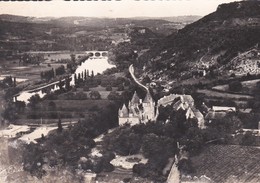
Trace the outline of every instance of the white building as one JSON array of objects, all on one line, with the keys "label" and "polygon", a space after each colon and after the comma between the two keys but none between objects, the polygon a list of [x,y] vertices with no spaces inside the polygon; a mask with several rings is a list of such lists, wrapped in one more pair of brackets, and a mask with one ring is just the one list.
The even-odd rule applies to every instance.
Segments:
[{"label": "white building", "polygon": [[119,110],[118,112],[119,120],[119,125],[124,125],[122,124],[128,123],[131,125],[133,125],[141,123],[145,123],[149,121],[150,120],[152,121],[156,119],[155,103],[149,91],[148,91],[144,100],[140,99],[136,92],[134,94],[132,98],[129,102],[128,107],[124,104]]}]

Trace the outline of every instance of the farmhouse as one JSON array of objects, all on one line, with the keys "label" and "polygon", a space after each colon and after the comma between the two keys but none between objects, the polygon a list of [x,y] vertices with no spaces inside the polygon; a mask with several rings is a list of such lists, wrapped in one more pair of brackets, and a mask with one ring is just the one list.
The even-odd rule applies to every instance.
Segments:
[{"label": "farmhouse", "polygon": [[128,123],[132,125],[138,124],[142,122],[145,123],[149,121],[150,120],[155,120],[156,116],[156,112],[155,103],[149,91],[148,91],[144,99],[145,100],[140,99],[136,92],[134,94],[132,98],[129,102],[128,107],[124,104],[121,109],[120,108],[118,112],[119,118],[119,125],[124,125],[122,124]]},{"label": "farmhouse", "polygon": [[232,112],[236,112],[236,108],[234,107],[218,106],[212,106],[212,109],[209,109],[208,113],[205,116],[205,120],[209,122],[210,123],[214,120],[216,120],[224,118],[228,113]]}]

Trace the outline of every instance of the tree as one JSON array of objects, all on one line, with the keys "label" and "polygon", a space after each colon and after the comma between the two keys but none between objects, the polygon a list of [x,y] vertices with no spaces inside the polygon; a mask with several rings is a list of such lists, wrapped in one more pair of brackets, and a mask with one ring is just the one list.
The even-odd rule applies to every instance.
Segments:
[{"label": "tree", "polygon": [[76,60],[76,55],[75,54],[71,54],[70,56],[71,58],[71,60],[74,64]]},{"label": "tree", "polygon": [[30,109],[35,109],[36,105],[41,101],[41,99],[39,95],[40,94],[36,94],[32,96],[31,96],[28,101],[29,101],[29,104],[28,105],[32,108]]},{"label": "tree", "polygon": [[147,74],[143,79],[143,83],[146,83],[144,84],[149,83],[151,82],[151,80]]},{"label": "tree", "polygon": [[90,98],[93,99],[100,99],[101,97],[100,93],[97,91],[91,91],[89,94]]},{"label": "tree", "polygon": [[177,151],[176,142],[172,139],[165,137],[160,137],[152,133],[150,133],[144,135],[142,141],[142,148],[144,156],[150,159],[156,158],[158,155],[159,153],[163,159],[163,157],[167,159],[171,156],[174,155]]},{"label": "tree", "polygon": [[26,106],[25,102],[23,101],[16,101],[15,104],[15,106],[18,112],[23,112]]},{"label": "tree", "polygon": [[13,86],[16,87],[16,77],[14,77]]},{"label": "tree", "polygon": [[62,64],[61,66],[55,69],[56,76],[57,75],[61,75],[65,73],[65,68]]},{"label": "tree", "polygon": [[84,80],[88,79],[87,78],[87,73],[85,68],[84,73]]},{"label": "tree", "polygon": [[123,91],[124,90],[124,86],[121,84],[119,85],[117,90],[119,91]]},{"label": "tree", "polygon": [[1,114],[3,118],[7,120],[12,122],[14,120],[18,118],[17,111],[15,107],[12,103],[9,103],[5,109],[4,110],[2,114]]},{"label": "tree", "polygon": [[52,109],[52,111],[55,110],[56,110],[56,103],[52,101],[50,101],[48,105],[51,111]]},{"label": "tree", "polygon": [[242,127],[242,123],[240,119],[237,117],[235,113],[231,112],[224,117],[220,119],[214,120],[209,124],[210,127],[215,128],[220,132],[223,133],[229,134],[234,133]]},{"label": "tree", "polygon": [[93,78],[94,76],[94,71],[92,70],[91,72],[91,76],[89,77]]},{"label": "tree", "polygon": [[13,96],[19,93],[20,91],[20,89],[16,87],[10,87],[12,88],[8,88],[5,93],[4,97],[6,101],[13,101]]},{"label": "tree", "polygon": [[236,80],[237,81],[231,81],[233,82],[229,83],[229,90],[234,92],[238,92],[242,90],[242,86],[241,82]]},{"label": "tree", "polygon": [[201,150],[203,146],[204,142],[202,131],[198,128],[194,127],[192,127],[188,129],[185,136],[183,138],[185,142],[184,142],[186,146],[186,150],[191,154],[189,155],[198,155]]},{"label": "tree", "polygon": [[248,132],[245,133],[242,139],[241,144],[242,145],[244,145],[249,146],[254,145],[254,144],[256,140],[256,138],[253,134],[253,133],[248,131]]},{"label": "tree", "polygon": [[58,123],[58,127],[57,131],[60,133],[61,133],[63,129],[61,121],[61,119],[59,117]]},{"label": "tree", "polygon": [[194,172],[194,167],[193,169],[192,162],[188,159],[181,159],[178,163],[178,169],[182,172],[180,173],[186,174],[190,174]]},{"label": "tree", "polygon": [[68,92],[71,88],[70,83],[71,79],[72,78],[68,77],[65,79],[65,88]]},{"label": "tree", "polygon": [[127,128],[126,129],[122,129],[122,131],[114,137],[110,138],[110,143],[109,141],[110,147],[111,149],[115,150],[115,152],[123,156],[130,155],[138,153],[141,147],[141,136],[138,134],[133,133],[133,132],[131,129]]},{"label": "tree", "polygon": [[63,87],[65,83],[63,82],[65,81],[59,80],[58,87],[59,85],[60,90],[63,90]]},{"label": "tree", "polygon": [[7,76],[3,79],[2,83],[7,87],[12,87],[13,85],[13,81],[12,76]]},{"label": "tree", "polygon": [[78,84],[78,80],[76,72],[74,75],[74,84],[77,85]]},{"label": "tree", "polygon": [[121,97],[117,92],[113,91],[111,91],[107,98],[107,99],[112,100],[120,100],[121,98]]},{"label": "tree", "polygon": [[106,87],[106,91],[112,91],[112,87],[113,86],[109,85]]}]

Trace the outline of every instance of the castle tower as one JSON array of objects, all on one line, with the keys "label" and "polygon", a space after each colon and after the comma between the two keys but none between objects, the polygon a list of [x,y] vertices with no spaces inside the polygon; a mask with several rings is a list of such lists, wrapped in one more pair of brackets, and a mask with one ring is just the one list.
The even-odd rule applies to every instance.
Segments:
[{"label": "castle tower", "polygon": [[143,101],[143,111],[144,119],[145,121],[152,120],[155,118],[155,103],[151,95],[149,90],[147,90],[147,93]]},{"label": "castle tower", "polygon": [[120,108],[118,112],[119,116],[120,117],[128,117],[129,115],[128,109],[127,108],[125,104],[124,104],[121,109]]},{"label": "castle tower", "polygon": [[135,91],[133,96],[129,104],[129,106],[138,106],[140,103],[140,98],[138,96],[136,91]]}]

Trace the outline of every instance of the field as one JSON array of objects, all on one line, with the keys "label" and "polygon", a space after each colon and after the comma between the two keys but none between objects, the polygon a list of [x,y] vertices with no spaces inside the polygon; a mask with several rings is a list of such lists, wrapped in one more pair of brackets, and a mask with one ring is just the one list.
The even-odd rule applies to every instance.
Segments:
[{"label": "field", "polygon": [[[77,111],[86,111],[90,110],[94,107],[97,106],[105,108],[110,102],[109,100],[52,100],[56,105],[56,110],[61,111],[72,111],[70,110]],[[48,109],[48,105],[51,100],[46,100],[41,104],[43,104],[43,108],[47,109],[45,110],[51,110],[49,109]]]},{"label": "field", "polygon": [[220,97],[218,98],[233,99],[237,100],[246,99],[252,99],[253,97],[249,95],[235,94],[226,93],[220,92],[209,90],[204,89],[202,90],[198,90],[198,93],[200,93],[204,94],[209,97],[213,97],[217,98]]},{"label": "field", "polygon": [[[258,81],[259,83],[260,79],[255,79],[257,80],[253,80],[245,81],[241,82],[242,86],[242,90],[239,92],[242,94],[252,94],[254,89],[256,88],[256,85]],[[219,85],[212,88],[212,89],[224,92],[229,92],[229,88],[228,85]]]},{"label": "field", "polygon": [[61,65],[63,64],[58,63],[50,65],[42,63],[38,65],[26,64],[28,65],[19,64],[19,60],[17,59],[13,59],[15,60],[2,60],[0,61],[1,65],[0,70],[0,80],[4,79],[7,76],[12,76],[17,78],[17,82],[19,83],[19,81],[26,81],[21,84],[25,86],[27,85],[31,85],[33,82],[34,81],[40,81],[41,77],[40,78],[40,73],[48,70],[55,69]]},{"label": "field", "polygon": [[192,157],[192,161],[195,171],[195,176],[200,176],[205,175],[210,178],[215,182],[220,183],[260,183],[260,149],[257,147],[244,146],[228,145],[211,145],[213,146],[206,147],[204,151],[198,156]]},{"label": "field", "polygon": [[[30,108],[27,108],[24,113],[25,114],[20,115],[18,120],[16,120],[17,125],[18,124],[37,124],[44,123],[42,124],[57,123],[59,118],[59,116],[62,120],[62,122],[67,122],[76,121],[82,118],[86,118],[94,112],[98,110],[99,109],[105,108],[112,102],[109,100],[92,100],[88,99],[86,100],[45,100],[40,103],[35,110],[31,110]],[[55,103],[55,108],[50,107],[50,102]]]},{"label": "field", "polygon": [[[208,103],[212,103],[214,105],[222,105],[233,106],[234,104],[240,107],[245,108],[243,107],[248,107],[248,101],[253,99],[253,97],[249,95],[235,94],[228,93],[224,92],[220,92],[211,90],[204,89],[202,90],[197,90],[197,93],[206,95],[205,96],[204,99],[204,101]],[[230,103],[231,102],[233,103]]]}]

